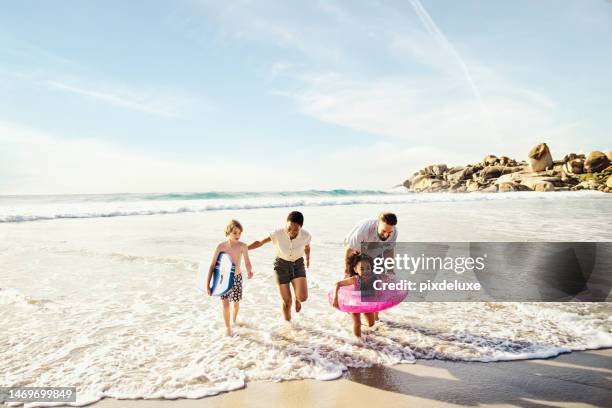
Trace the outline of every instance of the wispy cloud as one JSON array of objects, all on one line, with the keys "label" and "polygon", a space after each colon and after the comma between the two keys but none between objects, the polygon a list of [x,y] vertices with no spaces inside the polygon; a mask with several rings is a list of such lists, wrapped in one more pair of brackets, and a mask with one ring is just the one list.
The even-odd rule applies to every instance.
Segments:
[{"label": "wispy cloud", "polygon": [[328,41],[330,37],[339,38],[339,27],[333,24],[337,17],[329,12],[331,5],[324,8],[315,3],[308,7],[309,18],[299,12],[300,8],[288,3],[280,3],[273,1],[262,1],[254,2],[241,0],[225,2],[220,2],[213,0],[197,0],[193,2],[197,10],[218,23],[220,41],[243,41],[256,44],[271,45],[287,50],[295,50],[311,58],[329,60],[340,62],[348,62],[350,55],[345,52],[343,47],[332,41]]},{"label": "wispy cloud", "polygon": [[554,103],[547,98],[531,91],[517,90],[510,93],[491,93],[487,100],[490,119],[496,123],[499,135],[492,135],[475,100],[452,80],[387,78],[373,81],[350,79],[342,75],[329,73],[301,78],[308,86],[303,90],[282,93],[294,100],[300,112],[320,120],[391,139],[398,145],[429,147],[454,151],[464,154],[464,159],[478,159],[486,153],[509,154],[522,159],[532,145],[543,140],[563,149],[564,154],[577,147],[581,124],[558,120],[554,110]]},{"label": "wispy cloud", "polygon": [[92,86],[81,86],[55,80],[47,80],[42,82],[51,89],[71,93],[119,107],[170,118],[177,118],[183,116],[184,101],[180,101],[178,97],[171,97],[167,95],[161,96],[155,93],[138,95],[135,91],[126,91],[124,86],[121,90],[115,85],[114,87],[96,88]]},{"label": "wispy cloud", "polygon": [[94,71],[81,63],[22,41],[14,40],[10,45],[0,51],[0,56],[5,54],[22,62],[22,66],[13,67],[7,66],[0,67],[0,86],[12,87],[14,82],[36,87],[51,91],[80,96],[89,100],[123,109],[171,119],[185,118],[201,114],[214,112],[215,108],[210,99],[203,95],[197,95],[189,91],[172,87],[160,86],[154,83],[127,83]]},{"label": "wispy cloud", "polygon": [[422,5],[419,0],[410,0],[411,3],[417,15],[427,30],[434,39],[436,43],[440,45],[443,49],[449,53],[452,59],[456,60],[462,71],[465,77],[465,78],[478,102],[481,109],[486,116],[486,120],[489,119],[478,88],[475,83],[468,67],[460,55],[452,44],[438,27],[437,25]]},{"label": "wispy cloud", "polygon": [[7,36],[4,32],[1,38],[0,36],[0,42],[2,42],[2,47],[0,51],[0,55],[7,57],[34,62],[40,64],[60,66],[64,68],[72,69],[77,68],[82,68],[77,61],[55,53],[47,49],[44,49],[22,39],[11,36]]},{"label": "wispy cloud", "polygon": [[[400,151],[410,148],[419,148],[429,152],[456,152],[464,161],[478,159],[488,153],[505,153],[522,159],[532,145],[546,140],[561,154],[580,149],[577,143],[578,138],[584,139],[586,133],[581,122],[568,120],[558,111],[556,101],[541,91],[515,81],[497,66],[455,45],[418,0],[411,0],[410,8],[394,8],[383,2],[368,3],[369,10],[361,10],[357,7],[344,7],[338,2],[325,2],[300,13],[323,13],[333,20],[335,32],[342,32],[341,36],[330,35],[323,41],[312,41],[309,29],[296,24],[288,28],[292,33],[290,41],[271,40],[268,35],[254,31],[244,36],[243,41],[267,41],[271,47],[291,47],[303,55],[299,63],[283,65],[282,71],[272,64],[274,93],[291,99],[302,114],[319,120],[381,137],[379,141],[373,140],[372,148],[392,141]],[[291,18],[272,18],[278,14],[263,6],[255,7],[241,2],[241,7],[233,9],[232,16],[239,12],[255,20],[264,19],[266,27],[286,27]],[[343,49],[343,63],[326,55],[325,50]],[[403,74],[398,68],[393,74],[385,73],[384,63],[406,68]],[[384,59],[380,62],[362,60],[369,52]],[[224,30],[235,24],[229,19],[223,19]],[[317,19],[317,28],[330,22]],[[330,33],[328,26],[318,32]],[[357,42],[362,48],[350,48]],[[380,65],[378,70],[372,68],[372,64]]]}]

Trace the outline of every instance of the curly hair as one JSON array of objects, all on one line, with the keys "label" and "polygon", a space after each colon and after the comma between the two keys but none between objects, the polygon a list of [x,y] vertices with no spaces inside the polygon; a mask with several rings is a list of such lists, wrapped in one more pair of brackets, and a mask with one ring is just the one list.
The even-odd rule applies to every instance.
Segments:
[{"label": "curly hair", "polygon": [[355,276],[359,275],[355,272],[355,269],[360,262],[364,261],[369,263],[372,268],[373,264],[373,259],[369,256],[365,254],[361,253],[357,253],[352,255],[349,257],[349,275],[351,276]]}]

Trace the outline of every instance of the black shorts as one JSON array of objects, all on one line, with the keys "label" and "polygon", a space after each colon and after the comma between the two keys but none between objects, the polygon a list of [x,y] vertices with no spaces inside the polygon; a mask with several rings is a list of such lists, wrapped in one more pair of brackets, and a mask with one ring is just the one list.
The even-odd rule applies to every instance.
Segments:
[{"label": "black shorts", "polygon": [[277,257],[274,262],[274,269],[276,273],[277,277],[277,282],[280,284],[286,284],[290,283],[293,279],[301,277],[306,277],[306,272],[303,258],[300,258],[293,262],[285,260],[281,258]]}]

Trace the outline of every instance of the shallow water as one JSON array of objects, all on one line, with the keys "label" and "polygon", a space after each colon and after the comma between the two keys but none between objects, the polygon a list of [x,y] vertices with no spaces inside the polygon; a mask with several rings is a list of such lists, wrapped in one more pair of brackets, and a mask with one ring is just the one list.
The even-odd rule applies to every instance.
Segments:
[{"label": "shallow water", "polygon": [[[189,212],[161,215],[63,219],[0,223],[0,385],[77,386],[79,405],[107,396],[123,398],[198,397],[244,386],[245,381],[312,378],[331,379],[340,376],[347,367],[365,367],[375,364],[392,364],[424,358],[488,361],[546,357],[573,350],[612,346],[612,308],[609,304],[405,303],[381,314],[382,323],[367,331],[363,341],[353,340],[350,317],[329,307],[326,297],[329,287],[342,276],[342,239],[357,220],[375,216],[383,209],[398,213],[401,241],[612,241],[612,196],[601,194],[528,194],[494,195],[406,195],[406,203],[382,201],[377,204],[335,205],[310,205],[299,209],[306,215],[305,227],[313,235],[312,266],[308,273],[310,296],[291,326],[283,322],[272,268],[273,252],[270,246],[251,252],[256,277],[244,281],[244,297],[234,337],[225,338],[219,300],[202,296],[194,287],[198,262],[210,256],[228,220],[235,217],[245,225],[244,242],[260,239],[283,224],[288,208],[266,208]],[[13,201],[10,210],[17,214],[26,212]]]}]

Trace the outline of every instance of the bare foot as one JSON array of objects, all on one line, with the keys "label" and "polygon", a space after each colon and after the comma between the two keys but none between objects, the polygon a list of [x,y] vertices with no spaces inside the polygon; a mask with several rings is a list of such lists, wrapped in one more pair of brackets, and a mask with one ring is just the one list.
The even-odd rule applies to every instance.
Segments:
[{"label": "bare foot", "polygon": [[295,303],[295,309],[296,313],[299,313],[301,309],[301,302],[299,302],[296,298]]},{"label": "bare foot", "polygon": [[232,336],[231,328],[227,327],[226,330],[226,335],[228,336]]},{"label": "bare foot", "polygon": [[363,338],[360,336],[354,336],[348,340],[349,343],[356,346],[362,346],[364,342],[363,343]]}]

